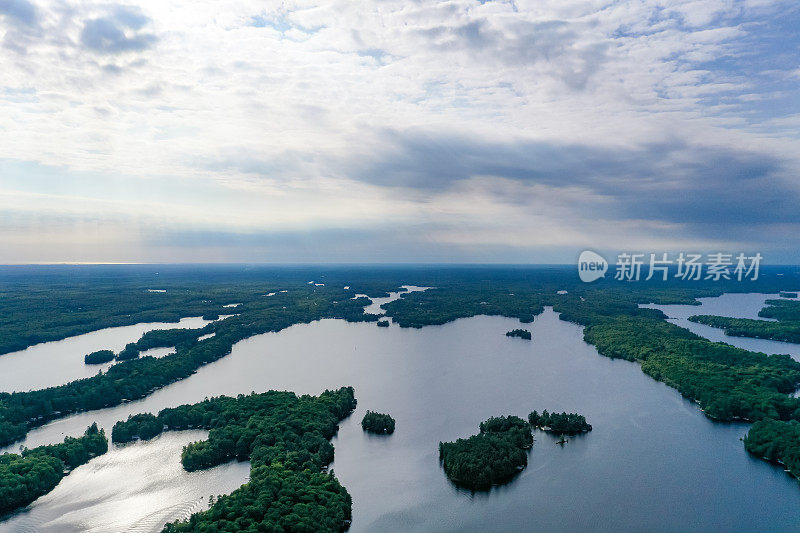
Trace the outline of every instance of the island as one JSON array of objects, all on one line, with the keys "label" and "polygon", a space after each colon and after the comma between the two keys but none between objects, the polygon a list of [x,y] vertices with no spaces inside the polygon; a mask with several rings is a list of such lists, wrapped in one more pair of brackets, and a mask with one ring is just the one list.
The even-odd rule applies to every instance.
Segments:
[{"label": "island", "polygon": [[532,340],[532,335],[530,331],[523,329],[515,329],[506,333],[506,336],[511,337],[516,337],[528,340]]},{"label": "island", "polygon": [[781,320],[777,321],[737,318],[709,315],[693,315],[687,320],[694,322],[722,329],[726,335],[732,336],[758,338],[794,343],[800,343],[800,322]]},{"label": "island", "polygon": [[99,350],[86,355],[84,359],[85,364],[89,365],[96,364],[101,364],[109,362],[115,359],[115,353],[111,350]]},{"label": "island", "polygon": [[6,453],[0,456],[0,516],[28,505],[41,496],[53,490],[65,475],[77,467],[86,463],[92,458],[105,453],[108,449],[108,442],[104,432],[93,423],[80,438],[68,437],[60,444],[42,446],[24,450],[19,454]]},{"label": "island", "polygon": [[[248,531],[343,531],[352,519],[352,498],[333,473],[326,470],[335,455],[330,440],[339,428],[338,423],[355,409],[356,401],[352,386],[325,392],[316,397],[283,391],[271,391],[233,397],[219,396],[196,404],[164,409],[157,416],[146,412],[114,425],[112,441],[122,444],[143,436],[151,437],[166,431],[193,429],[209,430],[208,439],[186,445],[181,456],[182,467],[188,472],[207,469],[234,460],[251,462],[250,481],[228,495],[219,496],[208,510],[192,514],[185,520],[167,524],[164,531],[172,533],[222,530],[218,524],[248,524]],[[223,530],[243,530],[231,525]]]},{"label": "island", "polygon": [[395,429],[395,420],[390,415],[374,412],[368,410],[362,420],[361,426],[364,431],[377,434],[392,434]]},{"label": "island", "polygon": [[784,298],[797,298],[798,296],[798,292],[780,291],[779,293],[779,297]]},{"label": "island", "polygon": [[377,322],[377,326],[380,327],[389,327],[390,325],[389,321],[384,319],[385,320],[380,320]]},{"label": "island", "polygon": [[574,434],[591,431],[592,427],[586,420],[584,416],[574,413],[549,413],[546,409],[540,414],[535,410],[529,414],[528,419],[530,425],[544,431],[563,434]]},{"label": "island", "polygon": [[487,490],[493,486],[509,482],[516,474],[527,466],[527,455],[526,450],[532,446],[533,438],[530,425],[517,416],[492,417],[479,425],[480,432],[466,439],[459,439],[454,442],[440,442],[439,447],[440,461],[448,478],[456,484],[474,490]]}]

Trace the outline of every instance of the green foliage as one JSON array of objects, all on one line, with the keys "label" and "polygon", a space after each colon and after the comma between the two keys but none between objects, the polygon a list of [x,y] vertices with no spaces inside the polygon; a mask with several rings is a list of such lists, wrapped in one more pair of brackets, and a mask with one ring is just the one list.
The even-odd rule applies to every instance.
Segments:
[{"label": "green foliage", "polygon": [[584,416],[574,413],[549,413],[546,409],[540,414],[535,410],[529,414],[528,420],[531,426],[550,432],[572,434],[591,431],[592,427],[586,420]]},{"label": "green foliage", "polygon": [[514,475],[527,465],[527,454],[525,449],[530,448],[533,441],[530,425],[520,418],[512,416],[491,418],[480,425],[480,433],[465,439],[459,439],[454,442],[440,442],[439,447],[440,460],[448,478],[457,484],[475,490],[485,490],[492,486],[510,481]]},{"label": "green foliage", "polygon": [[113,360],[115,356],[114,352],[111,350],[99,350],[86,355],[85,358],[85,364],[101,364],[109,362]]},{"label": "green foliage", "polygon": [[540,291],[521,288],[512,293],[502,287],[488,284],[476,287],[472,286],[467,290],[459,287],[430,289],[423,292],[414,292],[404,295],[399,299],[382,305],[385,311],[402,327],[411,327],[420,328],[427,325],[437,325],[446,323],[456,319],[480,315],[500,315],[518,319],[527,323],[534,321],[534,316],[542,312],[544,296]]},{"label": "green foliage", "polygon": [[506,336],[511,337],[517,337],[528,340],[532,340],[532,335],[530,331],[523,329],[515,329],[506,333]]},{"label": "green foliage", "polygon": [[150,439],[160,434],[163,430],[163,422],[155,416],[149,413],[129,416],[126,422],[118,422],[113,426],[112,433],[112,442],[117,443],[124,443],[139,439],[146,440]]},{"label": "green foliage", "polygon": [[796,419],[786,422],[767,418],[753,424],[744,440],[744,444],[747,451],[760,458],[781,464],[795,477],[800,478],[800,424]]},{"label": "green foliage", "polygon": [[0,454],[0,515],[16,510],[29,504],[41,496],[51,491],[69,471],[87,462],[93,457],[104,454],[109,447],[104,432],[94,424],[88,428],[83,437],[77,438],[67,437],[62,444],[43,446],[24,451],[20,454]]},{"label": "green foliage", "polygon": [[129,360],[139,357],[140,352],[154,348],[171,347],[186,350],[195,344],[200,336],[213,330],[213,325],[209,327],[194,329],[185,329],[181,328],[162,330],[152,330],[144,333],[140,339],[134,343],[130,343],[115,357],[119,361]]},{"label": "green foliage", "polygon": [[[367,298],[352,299],[348,292],[320,287],[302,287],[267,298],[261,298],[258,304],[253,303],[236,307],[240,314],[210,325],[216,336],[185,346],[180,346],[175,354],[159,358],[146,357],[115,364],[105,373],[57,387],[27,392],[0,393],[0,445],[6,445],[23,438],[30,428],[78,411],[99,409],[121,404],[125,400],[140,399],[159,388],[189,376],[202,366],[227,355],[235,343],[245,338],[262,333],[278,331],[297,323],[305,323],[324,318],[340,318],[352,321],[375,321],[378,317],[364,313],[362,308],[370,302]],[[182,330],[167,330],[174,333]]]},{"label": "green foliage", "polygon": [[377,322],[377,326],[380,327],[389,327],[390,325],[389,321],[384,319],[385,320],[380,320]]},{"label": "green foliage", "polygon": [[368,410],[361,422],[362,430],[378,434],[392,434],[395,429],[395,421],[389,414],[383,414],[371,411]]},{"label": "green foliage", "polygon": [[800,343],[800,322],[774,321],[746,319],[707,315],[693,315],[688,320],[695,322],[723,329],[727,335],[758,338],[775,340],[794,343]]},{"label": "green foliage", "polygon": [[234,459],[251,461],[251,477],[249,482],[227,496],[220,496],[208,511],[193,514],[188,521],[166,525],[165,532],[203,531],[339,531],[344,529],[351,518],[351,497],[334,476],[321,471],[333,460],[333,446],[328,442],[338,429],[338,422],[351,413],[356,404],[352,387],[345,387],[335,391],[326,391],[318,397],[298,396],[289,392],[270,391],[262,394],[241,395],[236,398],[222,396],[195,404],[162,410],[158,415],[137,415],[115,425],[112,434],[114,442],[126,442],[147,432],[196,428],[209,429],[209,439],[187,445],[182,454],[182,464],[187,471],[209,468]]}]

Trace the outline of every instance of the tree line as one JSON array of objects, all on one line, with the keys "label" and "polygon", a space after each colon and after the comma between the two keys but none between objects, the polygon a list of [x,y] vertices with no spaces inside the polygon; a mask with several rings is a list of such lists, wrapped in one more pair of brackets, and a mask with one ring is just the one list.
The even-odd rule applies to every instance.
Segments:
[{"label": "tree line", "polygon": [[149,414],[137,415],[115,425],[112,434],[114,442],[123,443],[138,438],[149,438],[166,430],[205,429],[210,431],[207,440],[191,443],[184,448],[181,460],[186,471],[206,469],[231,460],[251,461],[250,481],[229,495],[219,497],[207,511],[193,514],[188,520],[167,525],[165,531],[173,533],[189,531],[338,531],[346,529],[351,519],[351,497],[332,473],[322,472],[335,456],[330,440],[338,429],[338,423],[356,408],[353,387],[344,387],[335,391],[326,391],[318,397],[273,391],[264,393],[207,399],[200,403],[165,409],[155,415]]},{"label": "tree line", "polygon": [[22,508],[53,489],[69,471],[87,462],[92,458],[105,453],[108,449],[108,442],[104,432],[93,423],[80,438],[66,437],[63,443],[22,450],[21,454],[6,453],[0,456],[0,515]]}]

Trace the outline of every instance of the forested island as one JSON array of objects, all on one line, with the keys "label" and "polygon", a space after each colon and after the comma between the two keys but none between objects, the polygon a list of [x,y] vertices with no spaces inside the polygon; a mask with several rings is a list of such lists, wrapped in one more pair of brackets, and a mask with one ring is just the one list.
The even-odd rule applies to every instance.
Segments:
[{"label": "forested island", "polygon": [[796,292],[782,291],[779,292],[779,297],[786,298],[796,298],[798,297],[798,293]]},{"label": "forested island", "polygon": [[690,321],[703,324],[724,330],[725,334],[732,336],[759,338],[795,343],[800,343],[800,322],[773,321],[737,318],[707,315],[695,315],[688,318]]},{"label": "forested island", "polygon": [[466,439],[459,439],[454,442],[439,442],[439,455],[441,463],[448,478],[458,485],[475,490],[485,490],[494,485],[506,483],[517,473],[527,465],[527,449],[532,446],[533,440],[530,425],[521,418],[514,416],[491,418],[480,424],[480,432]]},{"label": "forested island", "polygon": [[[258,306],[252,305],[250,310],[210,325],[216,336],[178,348],[175,354],[159,358],[148,357],[131,359],[114,365],[106,372],[60,386],[25,392],[0,392],[0,446],[7,445],[24,437],[29,429],[76,412],[103,408],[121,404],[125,401],[142,398],[159,388],[189,376],[199,368],[228,354],[235,343],[247,337],[271,331],[279,331],[297,323],[304,323],[325,318],[340,318],[356,322],[377,320],[377,315],[364,314],[364,307],[371,301],[367,298],[351,299],[344,291],[315,287],[281,293],[271,298],[261,298]],[[172,330],[164,330],[160,335],[169,335]],[[201,330],[189,330],[199,335]]]},{"label": "forested island", "polygon": [[395,420],[390,415],[374,412],[368,410],[362,420],[361,425],[363,430],[371,433],[380,434],[392,434],[395,429]]},{"label": "forested island", "polygon": [[66,437],[63,443],[22,450],[21,454],[6,453],[0,456],[0,516],[26,506],[41,496],[49,492],[58,485],[62,478],[75,468],[86,463],[92,458],[105,453],[108,449],[108,442],[104,432],[93,423],[80,438]]},{"label": "forested island", "polygon": [[389,321],[384,319],[385,320],[380,320],[377,322],[377,326],[380,327],[389,327],[390,325]]},{"label": "forested island", "polygon": [[574,413],[549,413],[546,409],[540,414],[535,410],[529,414],[528,418],[530,425],[544,431],[566,434],[573,434],[591,431],[592,427],[586,420],[584,416]]},{"label": "forested island", "polygon": [[[479,315],[500,315],[529,322],[548,305],[563,319],[584,326],[584,339],[595,346],[601,355],[639,362],[644,373],[677,389],[687,398],[697,402],[707,417],[719,420],[744,420],[754,422],[744,444],[757,457],[785,464],[794,473],[798,473],[796,447],[800,400],[791,396],[800,384],[800,364],[786,356],[755,353],[707,340],[666,321],[661,311],[638,307],[645,303],[697,304],[696,298],[714,296],[740,287],[732,284],[663,285],[598,283],[590,285],[569,282],[571,278],[547,274],[534,279],[508,271],[494,277],[482,270],[430,272],[419,270],[393,277],[383,272],[364,277],[362,284],[344,276],[339,282],[325,279],[326,287],[305,286],[306,280],[281,285],[235,281],[230,287],[198,290],[187,285],[158,284],[167,288],[167,295],[148,293],[145,286],[102,289],[75,287],[65,289],[69,306],[58,304],[50,311],[40,304],[46,299],[59,299],[59,288],[29,292],[4,285],[10,296],[0,304],[10,319],[0,329],[15,347],[103,327],[156,319],[165,308],[163,319],[224,312],[223,304],[243,301],[235,316],[196,330],[172,330],[134,342],[137,355],[148,343],[175,342],[177,353],[162,358],[138,357],[118,363],[102,374],[65,385],[21,393],[0,392],[0,444],[8,444],[25,436],[28,430],[51,420],[144,397],[159,388],[189,376],[201,366],[225,356],[239,339],[325,318],[378,322],[377,315],[364,315],[365,298],[352,299],[354,293],[385,295],[403,282],[437,288],[407,294],[383,307],[399,327],[421,327]],[[181,531],[216,527],[228,521],[222,510],[236,504],[238,520],[269,484],[287,483],[293,496],[313,487],[329,486],[338,491],[342,486],[319,477],[319,470],[298,471],[294,465],[308,463],[307,456],[287,454],[279,466],[266,458],[253,468],[253,481],[229,497],[227,503],[195,516],[194,525],[169,526]],[[502,461],[501,447],[509,458],[517,457],[499,431],[483,430],[476,436],[441,445],[440,454],[445,470],[458,471],[451,478],[474,475],[476,487],[502,479],[504,470],[481,464],[481,456],[516,470],[527,462]],[[231,458],[255,457],[272,446],[243,438],[251,427],[227,434],[227,423],[192,426],[212,429],[208,441],[188,447],[183,459],[186,469],[203,468]],[[137,416],[114,429],[121,440],[151,437],[170,427],[160,414]],[[771,300],[759,315],[787,326],[800,320],[800,307],[795,300]],[[787,275],[787,280],[766,280],[747,286],[749,291],[775,294],[798,285]],[[313,523],[316,516],[305,511],[287,519],[281,510],[284,525]],[[335,510],[331,525],[350,519]],[[30,337],[25,335],[24,321],[31,321]],[[134,296],[129,303],[115,294]],[[569,293],[555,296],[555,290],[565,288]],[[198,342],[200,336],[210,333],[215,336]],[[325,449],[321,442],[311,456]],[[28,302],[35,305],[27,316]],[[473,452],[484,446],[486,454]],[[347,285],[350,291],[332,288]]]},{"label": "forested island", "polygon": [[532,340],[532,335],[530,331],[523,329],[515,329],[506,333],[506,336],[511,337],[516,337],[528,340]]},{"label": "forested island", "polygon": [[234,530],[240,531],[340,531],[346,529],[351,518],[351,497],[334,475],[322,471],[334,458],[334,449],[329,441],[338,429],[338,423],[355,409],[356,401],[352,387],[344,387],[336,391],[326,391],[317,397],[272,391],[266,393],[213,398],[196,404],[164,409],[157,415],[147,414],[137,415],[115,425],[112,434],[114,443],[128,442],[138,437],[151,438],[165,430],[203,429],[210,430],[208,440],[188,444],[183,451],[181,461],[187,471],[206,469],[233,460],[252,462],[250,481],[229,495],[219,497],[209,510],[193,514],[187,521],[168,524],[164,530],[168,532]]},{"label": "forested island", "polygon": [[85,364],[101,364],[106,363],[112,361],[115,357],[115,353],[111,350],[99,350],[86,355],[84,359]]}]

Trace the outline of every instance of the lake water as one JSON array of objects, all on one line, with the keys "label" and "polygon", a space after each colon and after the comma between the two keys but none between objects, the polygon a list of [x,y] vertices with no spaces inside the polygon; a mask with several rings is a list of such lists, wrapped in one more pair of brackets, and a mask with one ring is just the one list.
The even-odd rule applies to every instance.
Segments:
[{"label": "lake water", "polygon": [[[188,317],[172,323],[159,322],[155,323],[141,323],[128,326],[108,328],[61,340],[38,344],[23,350],[0,355],[0,391],[10,392],[35,390],[64,384],[96,375],[100,370],[106,371],[114,362],[98,365],[84,365],[84,356],[97,350],[108,349],[119,352],[129,343],[137,341],[146,331],[179,328],[200,328],[211,322],[200,317]],[[160,357],[166,355],[171,349],[156,349],[151,353],[142,354]],[[221,319],[232,315],[224,315]]]},{"label": "lake water", "polygon": [[165,523],[188,518],[192,513],[207,509],[209,496],[233,491],[249,479],[249,462],[228,464],[205,471],[187,473],[180,465],[182,447],[191,442],[207,438],[207,432],[199,431],[168,432],[147,443],[138,442],[119,447],[111,447],[108,453],[74,470],[53,491],[34,502],[28,511],[14,516],[0,525],[3,531],[25,532],[50,531],[62,533],[121,531],[132,533],[160,531]]},{"label": "lake water", "polygon": [[694,315],[710,315],[761,320],[773,320],[759,317],[758,312],[766,305],[765,300],[776,299],[784,299],[775,294],[747,293],[728,293],[718,297],[698,299],[700,306],[690,305],[658,305],[650,304],[640,306],[659,309],[669,317],[669,321],[689,330],[696,334],[716,342],[724,342],[747,350],[771,354],[788,354],[794,359],[800,362],[800,344],[778,341],[726,335],[722,329],[689,321],[688,318]]},{"label": "lake water", "polygon": [[[65,435],[78,435],[95,420],[109,432],[114,422],[133,414],[201,400],[207,396],[277,389],[316,394],[327,388],[353,385],[359,402],[356,412],[342,423],[335,441],[334,471],[353,496],[353,531],[518,531],[543,530],[644,531],[795,531],[800,529],[800,485],[780,469],[747,455],[740,441],[748,425],[714,423],[674,390],[643,375],[638,364],[603,357],[582,340],[582,327],[561,321],[550,307],[531,324],[523,325],[533,333],[533,341],[505,337],[505,332],[521,325],[512,318],[479,316],[421,329],[379,328],[374,324],[324,320],[254,337],[237,343],[229,356],[203,367],[189,378],[158,391],[144,400],[59,420],[30,432],[24,444],[30,447],[62,440]],[[525,415],[532,410],[580,411],[595,428],[591,433],[573,438],[562,447],[551,436],[536,431],[528,467],[509,484],[476,494],[452,486],[438,462],[438,442],[473,435],[481,421],[493,415]],[[76,475],[104,459],[97,459],[73,472],[57,489],[60,499],[80,502],[84,515],[115,520],[126,511],[125,499],[95,503],[83,498],[84,485]],[[367,409],[390,413],[398,423],[392,436],[365,435],[359,422]],[[58,509],[44,497],[30,511],[15,518],[41,524]],[[155,461],[162,461],[164,438],[139,445]],[[183,507],[194,500],[178,495],[161,497],[163,508]],[[122,472],[114,478],[120,491],[128,481]],[[152,530],[159,530],[160,514],[152,515]],[[15,531],[8,522],[0,524],[0,531]],[[97,531],[119,531],[111,525],[100,526]],[[144,496],[133,491],[126,498]],[[219,468],[242,467],[234,463]]]}]

